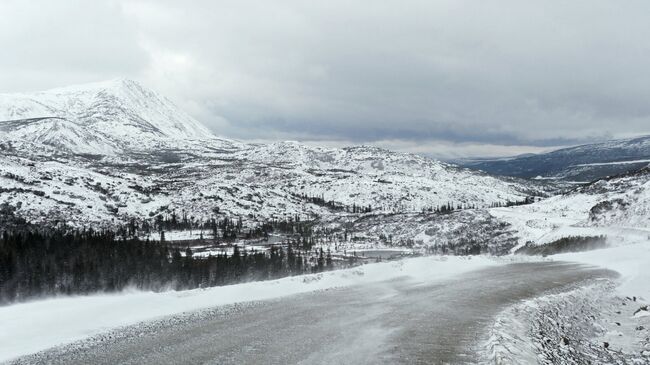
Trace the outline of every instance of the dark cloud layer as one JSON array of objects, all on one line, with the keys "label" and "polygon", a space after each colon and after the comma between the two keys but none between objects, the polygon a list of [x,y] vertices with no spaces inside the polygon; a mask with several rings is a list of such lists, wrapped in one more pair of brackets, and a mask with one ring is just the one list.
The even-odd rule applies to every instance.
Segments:
[{"label": "dark cloud layer", "polygon": [[0,91],[43,88],[118,76],[134,77],[170,96],[220,135],[246,139],[298,139],[331,143],[371,143],[441,156],[517,153],[547,147],[650,132],[650,42],[650,3],[643,1],[514,1],[486,2],[463,0],[433,1],[245,1],[24,1],[6,0],[0,3],[0,39],[3,49],[15,51],[0,58]]}]

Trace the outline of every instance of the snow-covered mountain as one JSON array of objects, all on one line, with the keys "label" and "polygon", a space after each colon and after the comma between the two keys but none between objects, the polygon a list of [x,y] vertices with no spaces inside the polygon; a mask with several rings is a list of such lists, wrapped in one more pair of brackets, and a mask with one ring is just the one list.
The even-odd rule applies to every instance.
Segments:
[{"label": "snow-covered mountain", "polygon": [[545,195],[549,189],[544,184],[509,178],[498,178],[420,156],[364,146],[339,149],[306,146],[296,142],[281,142],[269,144],[250,144],[214,137],[204,126],[181,111],[166,99],[132,81],[118,80],[107,82],[52,90],[41,93],[2,95],[0,99],[0,133],[4,133],[0,146],[0,201],[9,210],[31,221],[63,220],[75,225],[114,224],[133,218],[144,220],[175,210],[184,211],[199,221],[217,215],[235,215],[255,220],[299,215],[310,218],[347,214],[356,207],[384,213],[419,212],[442,205],[487,207],[495,203],[519,201],[530,195]]},{"label": "snow-covered mountain", "polygon": [[53,146],[59,149],[80,153],[115,154],[126,148],[140,148],[160,139],[187,139],[208,138],[212,136],[208,129],[177,107],[167,99],[131,80],[119,79],[103,82],[67,87],[32,93],[0,94],[0,132],[4,140],[26,140]]},{"label": "snow-covered mountain", "polygon": [[485,171],[492,174],[528,178],[540,177],[585,182],[592,181],[607,176],[617,175],[629,171],[634,171],[650,163],[650,136],[616,140],[561,149],[542,154],[529,154],[510,158],[492,159],[482,159],[459,161],[460,165]]}]

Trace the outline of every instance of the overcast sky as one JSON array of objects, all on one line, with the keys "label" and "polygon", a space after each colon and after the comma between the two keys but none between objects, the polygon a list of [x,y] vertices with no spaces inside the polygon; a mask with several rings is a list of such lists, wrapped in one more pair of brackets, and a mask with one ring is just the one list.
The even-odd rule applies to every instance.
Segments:
[{"label": "overcast sky", "polygon": [[27,91],[120,77],[133,78],[171,98],[221,136],[257,140],[295,140],[335,146],[365,143],[441,157],[517,154],[601,139],[650,133],[650,1],[549,0],[529,1],[420,1],[286,0],[234,1],[0,0],[0,92]]}]

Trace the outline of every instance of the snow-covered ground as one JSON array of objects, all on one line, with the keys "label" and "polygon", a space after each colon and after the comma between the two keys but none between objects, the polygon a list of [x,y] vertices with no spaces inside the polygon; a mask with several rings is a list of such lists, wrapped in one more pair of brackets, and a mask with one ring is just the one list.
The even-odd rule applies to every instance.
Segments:
[{"label": "snow-covered ground", "polygon": [[16,357],[85,338],[119,327],[190,311],[211,307],[241,302],[262,300],[306,292],[382,281],[400,277],[408,277],[414,281],[433,282],[469,271],[500,264],[506,262],[485,257],[449,257],[429,256],[382,263],[370,264],[350,269],[276,280],[178,292],[153,293],[149,292],[128,292],[117,294],[54,298],[0,307],[0,362]]},{"label": "snow-covered ground", "polygon": [[580,262],[585,264],[597,266],[610,269],[618,272],[621,276],[618,291],[623,295],[632,297],[632,295],[650,302],[650,238],[646,237],[646,239],[635,242],[630,242],[625,245],[603,249],[584,252],[554,255],[552,259]]},{"label": "snow-covered ground", "polygon": [[512,306],[496,317],[487,346],[487,362],[492,363],[515,364],[525,362],[548,364],[581,364],[590,359],[598,359],[598,363],[622,363],[645,364],[650,362],[650,313],[647,309],[650,298],[650,173],[647,168],[636,173],[598,181],[569,193],[526,206],[490,209],[490,215],[508,223],[518,236],[519,243],[512,251],[525,244],[541,245],[572,236],[607,236],[607,248],[583,252],[576,252],[553,255],[550,259],[576,262],[617,271],[621,276],[614,282],[597,283],[565,293],[554,293]]},{"label": "snow-covered ground", "polygon": [[[613,363],[648,364],[650,359],[650,311],[644,310],[650,302],[650,240],[647,236],[643,240],[633,229],[624,244],[598,250],[552,255],[551,260],[578,262],[587,265],[610,269],[619,273],[620,277],[613,281],[601,281],[565,292],[553,293],[516,304],[499,314],[492,325],[485,347],[485,363],[514,364],[528,363],[551,364],[581,364],[590,359],[598,359],[599,364]],[[615,233],[624,235],[624,230],[620,229]]]},{"label": "snow-covered ground", "polygon": [[589,285],[528,300],[508,308],[498,315],[488,335],[483,364],[511,364],[534,363],[547,365],[564,364],[578,365],[587,363],[606,364],[647,364],[650,360],[650,318],[647,311],[635,312],[641,307],[648,304],[634,297],[623,297],[615,293],[615,284],[606,280],[593,282]]},{"label": "snow-covered ground", "polygon": [[[496,178],[418,156],[391,152],[374,148],[332,149],[311,147],[290,143],[277,143],[272,146],[251,145],[232,147],[219,140],[208,139],[199,147],[169,140],[160,146],[161,150],[145,150],[116,157],[98,156],[98,160],[86,159],[49,150],[41,156],[32,155],[44,145],[13,142],[4,150],[0,147],[0,196],[4,202],[16,208],[16,214],[36,223],[52,219],[66,220],[70,225],[81,226],[127,222],[132,218],[153,220],[160,212],[168,215],[174,210],[179,214],[184,211],[198,222],[208,220],[215,215],[245,217],[255,215],[259,220],[300,216],[305,219],[330,215],[345,215],[353,207],[372,207],[373,212],[418,212],[424,209],[448,204],[481,207],[523,199],[530,194],[545,194],[538,185],[521,181]],[[310,201],[312,197],[335,203],[342,209],[334,210]],[[168,158],[182,160],[174,162],[160,161]]]},{"label": "snow-covered ground", "polygon": [[650,170],[647,168],[637,173],[610,179],[604,179],[577,189],[569,193],[552,197],[530,205],[489,209],[491,215],[510,224],[519,238],[519,245],[512,250],[528,242],[538,245],[548,243],[564,237],[573,236],[607,235],[610,245],[615,246],[646,241],[650,238]]},{"label": "snow-covered ground", "polygon": [[[491,327],[484,348],[484,364],[510,364],[535,363],[548,365],[593,363],[602,364],[650,364],[650,313],[648,309],[648,275],[637,270],[648,263],[647,245],[642,254],[636,259],[630,254],[636,248],[632,245],[628,248],[607,249],[597,253],[563,255],[560,259],[567,259],[613,267],[622,267],[627,263],[631,267],[623,269],[622,286],[617,281],[601,280],[566,291],[554,292],[513,305],[499,314]],[[607,260],[609,254],[613,260],[622,260],[620,265]]]},{"label": "snow-covered ground", "polygon": [[575,261],[610,269],[622,274],[620,290],[621,294],[643,296],[650,301],[650,272],[647,268],[650,263],[650,172],[644,172],[637,175],[627,176],[610,180],[603,180],[565,195],[556,196],[531,205],[491,209],[490,214],[510,224],[519,238],[519,245],[515,249],[528,242],[539,245],[552,242],[561,238],[572,236],[606,236],[608,248],[584,252],[568,253],[551,256],[556,260]]},{"label": "snow-covered ground", "polygon": [[[613,283],[599,283],[587,288],[578,288],[567,293],[552,294],[524,302],[507,309],[496,318],[487,345],[487,359],[489,363],[515,364],[525,362],[533,362],[543,364],[554,364],[561,360],[563,364],[580,364],[590,358],[599,359],[600,363],[622,363],[647,364],[650,360],[650,323],[648,311],[634,312],[650,303],[650,231],[646,225],[631,226],[614,224],[601,224],[602,220],[590,216],[591,208],[608,197],[601,195],[587,196],[579,194],[562,197],[556,197],[535,205],[521,207],[493,209],[492,214],[511,223],[520,234],[521,244],[528,242],[543,244],[568,236],[590,236],[603,235],[607,237],[608,248],[589,251],[559,254],[551,256],[552,260],[577,262],[616,271],[621,276]],[[637,222],[647,217],[642,215],[627,217]],[[625,218],[625,212],[612,212]]]}]

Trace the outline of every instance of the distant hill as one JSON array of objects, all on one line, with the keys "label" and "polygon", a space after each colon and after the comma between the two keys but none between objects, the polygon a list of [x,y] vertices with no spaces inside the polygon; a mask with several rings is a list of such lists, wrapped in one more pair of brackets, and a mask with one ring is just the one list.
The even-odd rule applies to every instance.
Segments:
[{"label": "distant hill", "polygon": [[542,154],[529,154],[507,158],[493,159],[480,159],[457,161],[460,165],[470,168],[482,170],[491,174],[527,178],[540,178],[587,182],[608,176],[615,175],[638,169],[650,164],[650,136],[644,136],[635,138],[615,140],[561,149]]}]

